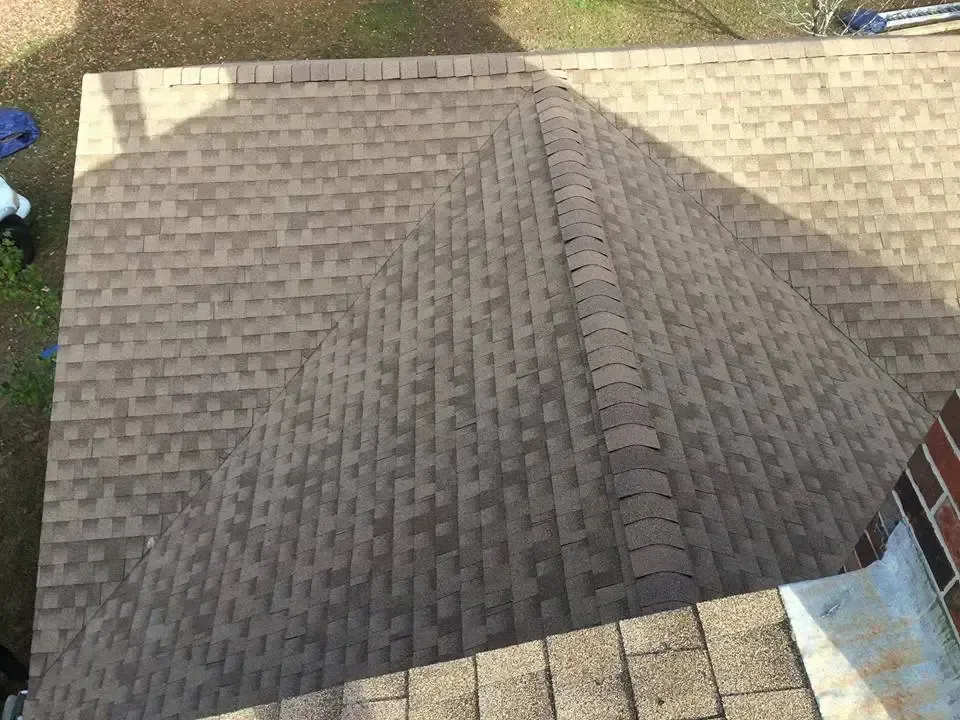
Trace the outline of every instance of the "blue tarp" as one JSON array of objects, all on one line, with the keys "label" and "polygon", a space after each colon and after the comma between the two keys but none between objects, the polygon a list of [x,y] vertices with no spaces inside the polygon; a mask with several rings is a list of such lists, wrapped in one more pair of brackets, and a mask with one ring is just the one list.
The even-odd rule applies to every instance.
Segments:
[{"label": "blue tarp", "polygon": [[39,138],[40,132],[32,116],[25,111],[15,108],[0,108],[0,158],[8,156],[31,145]]},{"label": "blue tarp", "polygon": [[863,9],[858,9],[854,11],[846,13],[842,16],[843,21],[852,29],[868,34],[879,34],[886,28],[887,22],[883,16],[873,10]]}]

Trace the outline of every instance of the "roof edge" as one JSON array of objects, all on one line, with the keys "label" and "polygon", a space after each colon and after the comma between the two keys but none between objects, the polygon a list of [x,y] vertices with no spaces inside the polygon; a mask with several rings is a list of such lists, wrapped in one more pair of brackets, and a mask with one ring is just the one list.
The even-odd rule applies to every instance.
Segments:
[{"label": "roof edge", "polygon": [[607,451],[613,479],[613,487],[641,611],[646,613],[695,602],[697,595],[689,552],[679,521],[679,511],[672,494],[656,429],[652,424],[625,303],[605,235],[601,213],[594,195],[572,94],[562,73],[545,72],[534,78],[534,99],[543,139],[580,334],[599,417],[599,430]]},{"label": "roof edge", "polygon": [[555,70],[581,70],[670,66],[762,60],[906,53],[930,53],[960,51],[960,35],[935,36],[806,38],[659,47],[632,47],[539,52],[541,51],[435,56],[350,59],[331,59],[217,63],[207,65],[115,71],[83,75],[83,89],[112,89],[153,88],[196,85],[357,81],[369,81],[486,76]]}]

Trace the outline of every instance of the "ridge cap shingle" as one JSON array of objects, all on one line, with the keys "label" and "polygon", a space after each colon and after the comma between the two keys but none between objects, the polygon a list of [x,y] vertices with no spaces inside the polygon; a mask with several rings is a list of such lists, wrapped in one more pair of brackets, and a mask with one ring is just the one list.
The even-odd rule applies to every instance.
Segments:
[{"label": "ridge cap shingle", "polygon": [[[663,468],[664,464],[656,428],[651,423],[631,330],[612,255],[606,243],[602,216],[593,193],[573,97],[562,73],[545,73],[534,79],[534,102],[545,138],[545,148],[564,251],[571,279],[580,335],[588,361],[588,373],[599,410],[599,429],[609,457],[618,509],[642,610],[648,612],[696,601],[696,592],[689,553],[679,522],[679,512]],[[556,139],[546,140],[549,132]]]}]

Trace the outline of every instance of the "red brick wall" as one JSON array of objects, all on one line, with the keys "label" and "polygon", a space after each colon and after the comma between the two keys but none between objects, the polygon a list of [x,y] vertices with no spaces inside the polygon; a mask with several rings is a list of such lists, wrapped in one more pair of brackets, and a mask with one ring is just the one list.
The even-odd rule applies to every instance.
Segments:
[{"label": "red brick wall", "polygon": [[910,458],[891,495],[871,521],[844,566],[844,570],[858,569],[868,565],[883,554],[887,536],[899,522],[906,520],[925,559],[931,577],[960,634],[960,510],[960,405],[960,395],[954,391],[924,439]]}]

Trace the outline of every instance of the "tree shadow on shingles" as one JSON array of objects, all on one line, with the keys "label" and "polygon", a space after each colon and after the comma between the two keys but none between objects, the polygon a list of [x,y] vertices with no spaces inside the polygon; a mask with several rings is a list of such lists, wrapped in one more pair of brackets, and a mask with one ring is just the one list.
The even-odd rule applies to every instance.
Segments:
[{"label": "tree shadow on shingles", "polygon": [[243,61],[449,54],[513,51],[523,49],[496,24],[500,1],[388,0],[282,0],[267,3],[257,0],[78,0],[70,31],[11,60],[0,68],[0,98],[34,113],[44,135],[37,145],[0,162],[0,168],[23,194],[37,199],[37,216],[51,206],[62,219],[52,237],[39,237],[62,250],[65,240],[82,75],[92,73],[141,68],[187,66]]},{"label": "tree shadow on shingles", "polygon": [[[830,304],[816,305],[803,292],[790,281],[789,271],[776,267],[778,258],[758,250],[755,242],[738,237],[735,224],[721,220],[721,209],[702,203],[698,190],[723,191],[726,211],[733,205],[758,208],[757,214],[778,229],[791,225],[791,235],[816,238],[818,252],[857,252],[844,246],[841,239],[822,227],[815,228],[810,220],[796,217],[760,196],[756,191],[737,185],[734,181],[704,164],[701,160],[687,155],[677,146],[659,138],[635,121],[573,92],[577,101],[597,111],[661,170],[665,176],[700,207],[714,217],[746,260],[753,256],[763,263],[771,276],[788,285],[824,323],[825,338],[834,334],[838,341],[846,342],[883,377],[891,380],[890,386],[881,390],[902,394],[904,415],[896,418],[907,422],[890,424],[901,445],[900,450],[892,449],[889,455],[902,454],[902,459],[878,460],[889,472],[868,479],[884,490],[874,498],[877,506],[894,485],[909,455],[928,428],[932,412],[939,410],[940,399],[926,401],[922,392],[909,390],[903,379],[887,371],[877,357],[871,355],[853,340],[848,328],[831,321]],[[841,519],[842,533],[830,532],[826,536],[849,547],[837,558],[836,571],[875,512],[875,508],[864,508],[862,517]],[[879,268],[873,284],[883,285],[911,283],[914,279],[910,269],[895,265]],[[815,473],[823,473],[836,492],[842,484],[842,467],[819,467],[815,464],[806,469]],[[760,589],[747,582],[730,582],[720,588],[725,595]],[[953,319],[957,336],[960,337],[960,315],[942,298],[937,309]],[[809,578],[798,564],[794,575],[784,573],[782,581],[790,582]],[[832,550],[822,537],[812,538],[813,548],[819,553]],[[869,464],[875,455],[861,453],[857,459]],[[831,514],[844,512],[841,504],[832,508]],[[778,235],[768,233],[761,239],[772,239]],[[683,180],[687,178],[697,178],[689,182],[690,188]],[[809,373],[809,368],[803,367],[798,371]],[[810,377],[811,384],[816,384],[816,378]],[[838,421],[835,430],[843,429]],[[669,167],[679,168],[675,173]]]},{"label": "tree shadow on shingles", "polygon": [[[848,306],[869,303],[864,300],[829,299],[831,287],[821,288],[794,281],[794,270],[808,270],[809,266],[793,265],[799,256],[759,249],[782,237],[810,239],[808,254],[837,252],[858,254],[860,250],[844,245],[842,235],[851,233],[850,228],[839,229],[838,223],[848,221],[860,222],[860,233],[886,234],[877,228],[880,217],[858,211],[846,216],[841,208],[858,206],[854,203],[836,201],[841,206],[840,217],[807,218],[796,216],[760,196],[757,191],[739,185],[728,176],[683,153],[679,146],[662,139],[614,111],[578,96],[580,101],[601,111],[608,121],[619,129],[703,207],[735,238],[745,251],[756,255],[774,274],[795,289],[885,375],[889,377],[914,399],[919,407],[929,416],[938,412],[956,384],[960,384],[960,369],[955,372],[954,383],[948,378],[939,378],[943,386],[936,389],[912,387],[906,378],[886,367],[884,359],[905,355],[903,348],[898,348],[896,355],[881,356],[870,349],[872,344],[880,345],[880,340],[859,337],[849,327],[858,321],[842,311]],[[877,274],[866,286],[891,286],[945,282],[940,280],[917,281],[913,273],[914,265],[890,263],[881,267],[865,266]],[[741,238],[737,226],[742,220],[733,221],[725,215],[735,207],[759,208],[750,215],[752,223],[771,227]],[[960,339],[960,315],[948,298],[934,297],[931,302],[941,314],[931,315],[954,327],[954,334]],[[860,266],[851,263],[848,270],[851,287],[865,287],[859,275]],[[707,204],[700,199],[700,193],[724,194],[721,206]],[[873,320],[897,325],[914,321],[913,315],[900,319]],[[894,228],[891,240],[896,241],[899,228]],[[869,155],[863,162],[869,167]],[[896,327],[890,333],[896,335]],[[912,337],[908,332],[903,337]]]},{"label": "tree shadow on shingles", "polygon": [[[799,564],[782,573],[776,584],[785,584],[835,575],[881,503],[890,496],[908,458],[922,438],[952,389],[947,382],[941,392],[910,392],[903,378],[886,370],[881,361],[854,342],[848,329],[832,321],[829,303],[817,307],[806,296],[804,300],[832,327],[825,328],[824,337],[831,340],[831,331],[835,331],[837,342],[850,342],[867,361],[877,366],[877,372],[893,381],[903,393],[902,412],[896,414],[890,406],[891,428],[900,448],[882,446],[868,434],[868,428],[857,428],[861,447],[854,455],[862,470],[868,462],[876,472],[864,478],[873,489],[873,502],[860,495],[860,515],[852,517],[840,493],[851,479],[848,468],[813,463],[799,468],[800,476],[812,478],[819,492],[807,491],[797,499],[797,506],[808,503],[802,512],[811,513],[811,501],[821,506],[834,522],[822,522],[823,533],[811,532],[802,540],[793,537],[793,554],[783,557],[779,547],[771,548],[783,570],[799,554],[828,554],[837,557],[834,567],[821,567],[819,573],[812,575]],[[679,147],[661,139],[634,121],[573,93],[578,100],[599,110],[609,123],[621,131],[674,182],[723,226],[747,261],[750,255],[757,257],[775,277],[799,291],[790,281],[790,269],[775,269],[770,257],[737,236],[735,223],[721,221],[720,208],[706,206],[699,198],[698,189],[722,190],[734,193],[739,203],[760,208],[760,215],[781,228],[789,224],[802,229],[793,233],[816,239],[818,252],[858,252],[843,245],[843,239],[806,219],[796,217],[763,198],[753,190],[739,186],[729,178],[682,152]],[[901,674],[872,672],[864,657],[847,661],[850,667],[859,669],[859,678],[872,692],[874,698],[893,716],[899,717],[905,711],[895,681],[911,677],[915,667],[908,664]],[[732,561],[719,571],[721,584],[716,595],[725,596],[765,589],[764,582],[754,582],[749,572],[741,567],[740,578],[730,571],[737,563]],[[911,267],[892,264],[877,269],[873,284],[881,286],[914,283]],[[735,497],[744,490],[744,479],[718,473],[709,480],[718,493],[728,493]],[[960,339],[960,315],[947,299],[935,298],[933,305],[952,323],[955,339]],[[831,613],[825,605],[807,608],[814,623],[830,638],[829,624],[816,622],[819,612]],[[686,187],[679,173],[670,173],[665,166],[674,163],[683,169],[683,177],[703,178],[692,182],[696,187]],[[694,496],[685,499],[674,489],[683,513],[696,506]],[[828,432],[842,431],[842,419],[838,414]],[[923,563],[917,546],[912,546],[916,562]],[[756,501],[755,488],[746,489],[745,493]],[[951,622],[942,607],[944,628]],[[880,454],[885,454],[886,462],[872,463]],[[849,649],[859,649],[863,643],[853,644],[847,639]],[[883,389],[882,400],[890,398],[889,387]],[[855,275],[857,269],[852,262],[848,274]],[[806,366],[798,369],[810,376],[811,370]],[[773,233],[766,233],[763,239],[774,239]],[[706,556],[702,552],[693,564]],[[747,542],[761,543],[759,537]],[[917,637],[911,636],[908,641],[915,643]],[[725,408],[715,408],[722,415]],[[909,698],[917,701],[919,693]],[[864,393],[862,386],[855,392]],[[798,518],[783,518],[796,522]],[[735,456],[735,449],[727,455]],[[791,358],[787,355],[777,361]]]}]

